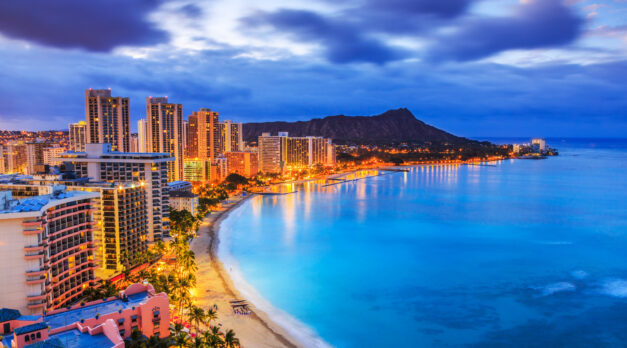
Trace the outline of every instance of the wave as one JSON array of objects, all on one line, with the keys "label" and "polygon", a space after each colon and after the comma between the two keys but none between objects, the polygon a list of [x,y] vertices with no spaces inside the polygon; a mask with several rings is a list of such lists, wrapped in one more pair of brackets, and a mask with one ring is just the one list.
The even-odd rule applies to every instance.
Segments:
[{"label": "wave", "polygon": [[616,278],[612,279],[608,279],[601,285],[600,292],[603,294],[614,297],[625,298],[627,297],[627,280]]},{"label": "wave", "polygon": [[326,348],[333,347],[326,342],[311,328],[286,312],[278,308],[273,305],[259,293],[257,289],[247,282],[239,267],[239,264],[231,252],[231,242],[230,237],[231,233],[224,233],[231,231],[230,221],[236,221],[238,217],[242,215],[243,209],[251,201],[247,201],[228,215],[220,224],[218,232],[219,233],[218,256],[223,265],[225,270],[229,275],[234,285],[243,297],[266,314],[272,321],[280,326],[284,329],[302,345],[306,347],[319,348]]}]

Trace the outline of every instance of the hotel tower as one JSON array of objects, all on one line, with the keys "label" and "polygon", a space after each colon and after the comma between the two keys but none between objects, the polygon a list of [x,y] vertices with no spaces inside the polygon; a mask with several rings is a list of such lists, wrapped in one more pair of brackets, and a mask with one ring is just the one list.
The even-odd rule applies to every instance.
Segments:
[{"label": "hotel tower", "polygon": [[183,180],[183,149],[184,145],[183,140],[183,129],[182,108],[181,104],[168,103],[168,97],[159,97],[157,98],[149,97],[146,99],[147,109],[147,129],[146,133],[147,141],[147,152],[158,153],[167,153],[174,157],[176,161],[168,163],[168,180],[171,181]]},{"label": "hotel tower", "polygon": [[219,114],[207,108],[201,108],[200,111],[194,111],[189,118],[188,147],[188,151],[192,156],[189,158],[196,158],[200,160],[209,160],[213,162],[219,153],[220,141],[219,137],[218,120]]},{"label": "hotel tower", "polygon": [[0,268],[0,272],[5,280],[0,288],[0,307],[16,308],[25,313],[38,314],[73,303],[80,299],[85,289],[95,285],[94,237],[93,232],[95,226],[92,218],[93,200],[98,198],[98,193],[78,192],[66,192],[63,186],[54,187],[53,193],[17,200],[12,198],[11,191],[0,191]]},{"label": "hotel tower", "polygon": [[102,143],[111,144],[112,151],[130,152],[130,127],[129,104],[129,98],[117,97],[111,97],[111,89],[99,90],[89,89],[85,91],[85,105],[87,126],[86,139],[86,143]]}]

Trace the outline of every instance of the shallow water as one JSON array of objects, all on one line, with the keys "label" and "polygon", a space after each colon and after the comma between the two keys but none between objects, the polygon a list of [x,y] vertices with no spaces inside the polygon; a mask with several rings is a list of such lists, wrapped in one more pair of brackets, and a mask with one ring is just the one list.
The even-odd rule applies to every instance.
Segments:
[{"label": "shallow water", "polygon": [[260,296],[311,329],[332,346],[345,347],[474,345],[485,346],[517,345],[524,346],[627,346],[627,143],[619,141],[553,141],[549,144],[559,148],[561,156],[544,160],[501,161],[494,166],[417,166],[407,173],[394,173],[327,187],[314,183],[300,187],[296,194],[250,199],[222,223],[221,255],[239,283],[245,282],[256,290],[252,300],[287,326],[299,325],[269,308]]}]

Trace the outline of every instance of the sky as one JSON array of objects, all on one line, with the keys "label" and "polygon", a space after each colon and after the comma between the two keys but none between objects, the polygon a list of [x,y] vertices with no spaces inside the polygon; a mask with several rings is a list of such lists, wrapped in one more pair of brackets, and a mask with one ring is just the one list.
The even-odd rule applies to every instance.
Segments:
[{"label": "sky", "polygon": [[308,119],[330,115],[375,115],[394,108],[406,107],[425,122],[461,136],[625,137],[627,133],[627,0],[255,0],[89,0],[22,0],[0,2],[0,129],[22,130],[66,129],[68,123],[84,120],[84,89],[111,88],[114,96],[130,97],[132,125],[145,116],[145,97],[168,96],[171,102],[182,103],[185,117],[203,106],[219,112],[221,118],[242,122]]}]

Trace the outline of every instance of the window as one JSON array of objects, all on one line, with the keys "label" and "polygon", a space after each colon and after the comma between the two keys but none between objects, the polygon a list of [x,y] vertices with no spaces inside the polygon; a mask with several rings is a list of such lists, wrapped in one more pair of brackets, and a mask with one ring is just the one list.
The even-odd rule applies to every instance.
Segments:
[{"label": "window", "polygon": [[29,342],[29,337],[27,334],[25,337],[25,342]]},{"label": "window", "polygon": [[37,339],[40,339],[41,337],[41,332],[37,332],[36,335]]}]

